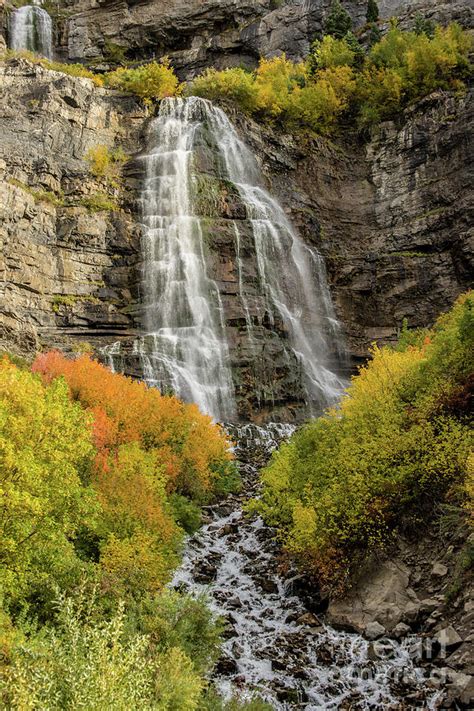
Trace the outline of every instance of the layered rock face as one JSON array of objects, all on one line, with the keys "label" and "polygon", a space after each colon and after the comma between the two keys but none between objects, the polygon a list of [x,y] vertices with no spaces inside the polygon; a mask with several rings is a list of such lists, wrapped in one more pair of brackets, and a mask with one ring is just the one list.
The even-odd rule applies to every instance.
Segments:
[{"label": "layered rock face", "polygon": [[22,353],[31,353],[41,347],[81,347],[82,342],[91,341],[96,345],[134,327],[133,315],[128,313],[128,308],[137,295],[135,265],[139,251],[139,230],[130,212],[98,210],[97,198],[108,192],[110,201],[118,198],[117,191],[92,176],[84,159],[89,149],[99,144],[111,147],[118,144],[135,152],[138,148],[145,114],[132,98],[119,97],[97,88],[90,80],[72,78],[19,60],[15,65],[0,67],[2,93],[0,104],[1,241],[2,245],[0,346]]},{"label": "layered rock face", "polygon": [[[58,50],[63,56],[75,61],[102,60],[106,63],[114,60],[114,51],[122,51],[129,60],[148,59],[168,55],[181,78],[190,78],[207,66],[225,67],[236,66],[255,67],[260,56],[268,57],[284,52],[292,59],[299,60],[305,57],[314,38],[322,31],[326,17],[331,5],[331,0],[176,0],[172,2],[156,0],[62,0],[57,23]],[[418,12],[434,21],[445,23],[457,19],[466,27],[474,27],[474,8],[463,2],[439,2],[435,0],[418,0],[408,3],[397,0],[380,0],[379,5],[381,18],[399,17],[402,28],[411,27]],[[351,15],[355,29],[363,26],[366,20],[367,0],[344,0],[343,5]]]},{"label": "layered rock face", "polygon": [[[2,183],[2,290],[1,347],[28,355],[40,348],[60,347],[78,351],[88,343],[97,351],[120,340],[129,352],[142,327],[139,187],[141,183],[140,162],[132,159],[143,150],[147,114],[131,97],[95,87],[90,80],[73,78],[18,60],[2,69],[1,159]],[[333,299],[353,359],[365,358],[371,341],[386,342],[395,339],[405,317],[411,327],[428,325],[469,285],[473,254],[469,192],[473,174],[469,160],[473,118],[471,94],[461,97],[439,93],[406,112],[397,124],[390,122],[379,127],[368,142],[335,143],[324,139],[299,140],[273,132],[228,110],[239,131],[257,155],[271,192],[280,199],[303,238],[325,256]],[[245,337],[246,314],[239,290],[239,266],[232,220],[241,219],[242,207],[227,183],[206,179],[210,168],[203,164],[197,204],[202,215],[208,215],[209,270],[221,290],[241,417],[259,420],[299,418],[304,400],[293,363],[283,362],[282,333],[269,340],[270,326],[264,324],[260,349],[272,346],[263,363],[249,354]],[[93,176],[84,157],[90,148],[99,145],[123,148],[130,156],[119,188]],[[244,229],[240,247],[248,275],[257,274],[256,255],[250,253]],[[139,376],[136,361],[128,358],[124,369]]]},{"label": "layered rock face", "polygon": [[462,98],[440,93],[427,98],[405,113],[398,123],[387,122],[375,130],[371,140],[364,145],[336,145],[321,140],[307,144],[304,150],[288,141],[284,145],[268,139],[265,157],[275,190],[286,203],[294,221],[308,240],[313,240],[326,259],[337,312],[344,325],[351,353],[356,358],[365,356],[371,341],[385,342],[395,340],[405,317],[410,327],[421,327],[433,322],[438,313],[448,309],[458,294],[469,287],[472,278],[474,252],[471,203],[473,102],[471,92]]},{"label": "layered rock face", "polygon": [[[67,51],[69,58],[82,60],[97,57],[107,58],[111,43],[122,46],[130,59],[169,55],[181,76],[190,77],[205,66],[255,66],[260,56],[267,56],[284,51],[293,59],[302,58],[308,51],[310,42],[321,29],[323,18],[330,4],[328,0],[181,0],[171,3],[155,0],[136,1],[132,0],[83,0],[69,4],[71,13],[67,20]],[[351,0],[347,5],[357,25],[362,24],[366,8],[366,0]]]}]

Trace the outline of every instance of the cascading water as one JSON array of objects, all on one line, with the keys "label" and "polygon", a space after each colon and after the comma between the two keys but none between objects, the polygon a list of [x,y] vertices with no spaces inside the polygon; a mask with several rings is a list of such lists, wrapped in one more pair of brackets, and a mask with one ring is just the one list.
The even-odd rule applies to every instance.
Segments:
[{"label": "cascading water", "polygon": [[231,426],[229,433],[237,445],[236,450],[246,495],[229,495],[225,501],[208,507],[206,524],[188,541],[182,565],[171,583],[172,587],[197,595],[207,595],[211,609],[227,622],[223,652],[213,679],[220,692],[227,698],[236,695],[245,700],[258,694],[277,711],[296,709],[314,711],[346,709],[392,711],[409,708],[436,709],[438,694],[426,683],[423,671],[415,665],[420,642],[412,637],[401,643],[388,639],[372,644],[358,635],[336,631],[308,613],[295,590],[295,579],[284,580],[278,573],[278,549],[272,531],[265,526],[260,518],[250,517],[244,513],[244,499],[258,493],[256,461],[264,462],[274,448],[295,430],[292,425],[272,424],[264,428],[253,425]]},{"label": "cascading water", "polygon": [[150,384],[165,389],[170,388],[184,400],[197,403],[202,410],[221,420],[233,419],[234,413],[234,395],[225,330],[224,314],[217,284],[207,276],[206,247],[199,217],[194,215],[190,192],[191,165],[195,135],[199,127],[192,102],[169,100],[162,102],[160,114],[150,127],[148,153],[144,158],[146,176],[142,196],[143,211],[144,307],[146,335],[139,344],[145,378]]},{"label": "cascading water", "polygon": [[11,16],[9,28],[10,48],[14,50],[28,50],[36,53],[48,58],[52,58],[52,23],[51,18],[47,12],[42,8],[39,2],[32,5],[24,6],[14,11]]},{"label": "cascading water", "polygon": [[[291,225],[282,208],[265,190],[258,165],[223,111],[204,99],[192,97],[187,99],[171,98],[162,101],[159,116],[151,123],[146,154],[143,158],[145,178],[142,194],[143,235],[143,302],[145,335],[136,342],[133,349],[139,355],[144,380],[163,389],[173,391],[184,400],[195,402],[217,421],[233,420],[236,410],[224,306],[216,281],[209,276],[211,260],[205,225],[209,222],[196,205],[196,186],[201,176],[196,155],[203,145],[211,155],[212,169],[237,197],[242,207],[240,217],[233,219],[236,281],[239,291],[249,352],[256,365],[262,357],[257,351],[258,331],[261,344],[270,330],[283,346],[285,367],[293,371],[305,398],[308,412],[319,411],[336,400],[344,387],[333,366],[342,341],[327,285],[323,260],[317,252],[304,244]],[[244,232],[257,268],[257,286],[246,272],[243,257]],[[107,353],[108,360],[120,354],[115,345]]]},{"label": "cascading water", "polygon": [[320,255],[303,242],[289,221],[282,207],[263,187],[260,172],[253,154],[240,139],[235,129],[223,111],[205,101],[207,119],[215,136],[227,176],[237,188],[247,209],[247,214],[252,226],[260,284],[266,298],[266,309],[273,323],[279,317],[288,333],[291,347],[301,367],[309,405],[319,409],[335,402],[343,388],[343,383],[330,366],[330,346],[341,355],[341,332],[334,311],[327,284],[324,262]]}]

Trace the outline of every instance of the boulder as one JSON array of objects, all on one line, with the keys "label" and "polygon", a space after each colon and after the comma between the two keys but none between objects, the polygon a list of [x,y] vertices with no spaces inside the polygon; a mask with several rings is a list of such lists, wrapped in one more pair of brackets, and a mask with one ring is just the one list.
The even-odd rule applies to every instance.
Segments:
[{"label": "boulder", "polygon": [[370,640],[374,640],[378,639],[386,634],[386,630],[381,624],[376,621],[368,623],[365,628],[365,632],[364,633],[366,638]]},{"label": "boulder", "polygon": [[440,562],[436,562],[433,566],[431,572],[432,575],[436,577],[445,577],[448,573],[448,567]]},{"label": "boulder", "polygon": [[450,626],[445,627],[438,632],[435,637],[441,648],[440,655],[443,655],[443,652],[448,651],[448,652],[453,651],[462,644],[463,641],[461,637],[451,624]]},{"label": "boulder", "polygon": [[364,633],[370,623],[376,622],[389,632],[407,617],[412,619],[418,609],[419,602],[415,594],[409,587],[409,572],[407,567],[399,561],[385,561],[374,570],[365,576],[348,596],[340,600],[331,601],[328,608],[327,615],[328,622],[336,627]]}]

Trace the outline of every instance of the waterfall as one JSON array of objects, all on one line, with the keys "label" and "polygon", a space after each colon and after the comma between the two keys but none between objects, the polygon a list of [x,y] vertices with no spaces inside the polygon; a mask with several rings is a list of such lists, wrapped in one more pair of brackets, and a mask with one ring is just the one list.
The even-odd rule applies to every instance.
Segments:
[{"label": "waterfall", "polygon": [[[236,407],[225,309],[212,267],[219,258],[208,243],[209,216],[205,217],[197,196],[200,180],[224,184],[240,205],[237,217],[226,218],[234,248],[234,276],[244,317],[247,351],[255,365],[255,372],[265,372],[262,350],[266,337],[278,341],[286,368],[290,369],[305,398],[308,411],[316,413],[337,400],[344,386],[332,364],[337,358],[342,340],[328,288],[323,260],[316,250],[305,244],[294,229],[281,206],[266,190],[261,172],[253,155],[240,138],[225,113],[207,100],[192,98],[167,98],[161,102],[159,114],[150,124],[144,163],[144,179],[141,197],[142,211],[143,297],[144,335],[134,343],[133,352],[139,359],[144,380],[162,390],[171,390],[184,400],[196,403],[216,420],[229,422],[235,418]],[[120,347],[108,353],[112,361],[120,352]],[[252,261],[253,274],[245,266],[245,259]],[[260,392],[255,392],[256,401],[260,404]]]},{"label": "waterfall", "polygon": [[316,251],[303,242],[289,221],[282,207],[264,188],[262,178],[254,156],[240,138],[225,113],[211,104],[207,104],[208,118],[217,141],[227,176],[237,188],[246,207],[248,217],[251,221],[261,288],[265,294],[268,314],[273,322],[279,317],[289,335],[290,345],[301,367],[309,405],[317,409],[334,403],[343,389],[343,383],[330,366],[330,345],[337,353],[342,339],[329,292],[323,259]]},{"label": "waterfall", "polygon": [[142,193],[144,277],[144,320],[146,333],[140,344],[146,380],[162,389],[170,388],[184,400],[197,403],[202,410],[220,421],[231,419],[235,416],[234,394],[225,329],[224,313],[218,286],[208,275],[205,243],[200,218],[194,214],[190,194],[191,168],[195,135],[199,126],[193,101],[170,99],[162,102],[159,115],[153,122],[149,130],[148,152],[145,158],[145,181]]},{"label": "waterfall", "polygon": [[51,18],[45,10],[35,4],[24,6],[14,11],[11,16],[9,28],[10,48],[14,50],[28,50],[36,53],[48,58],[52,58],[52,23]]}]

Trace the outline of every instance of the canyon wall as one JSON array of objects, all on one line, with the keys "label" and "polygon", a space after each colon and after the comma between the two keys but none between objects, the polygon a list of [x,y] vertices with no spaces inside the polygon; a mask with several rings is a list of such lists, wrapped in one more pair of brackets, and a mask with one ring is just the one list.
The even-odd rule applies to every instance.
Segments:
[{"label": "canyon wall", "polygon": [[[131,356],[133,339],[140,330],[140,241],[139,208],[140,162],[133,158],[142,151],[148,113],[131,97],[95,86],[90,80],[65,76],[19,59],[2,66],[0,169],[2,177],[2,288],[1,347],[26,355],[53,346],[78,351],[92,347],[96,351],[119,340],[123,343],[128,373],[139,375],[137,362]],[[337,314],[343,325],[353,362],[365,357],[371,341],[387,342],[395,339],[405,317],[411,327],[428,325],[469,285],[473,255],[470,207],[472,97],[438,93],[405,112],[397,124],[389,121],[376,129],[368,142],[297,139],[265,128],[229,109],[230,116],[257,155],[271,191],[279,198],[303,237],[324,255]],[[232,219],[242,219],[242,207],[227,185],[214,179],[201,195],[203,215],[213,205],[209,228],[209,269],[222,294],[241,415],[255,419],[299,417],[304,397],[295,378],[295,364],[286,361],[281,344],[286,334],[275,335],[269,325],[261,331],[261,359],[250,358],[244,336],[246,317],[238,287],[238,264]],[[97,144],[123,148],[130,157],[119,186],[92,175],[84,155]],[[247,271],[257,271],[254,256],[243,241]]]}]

